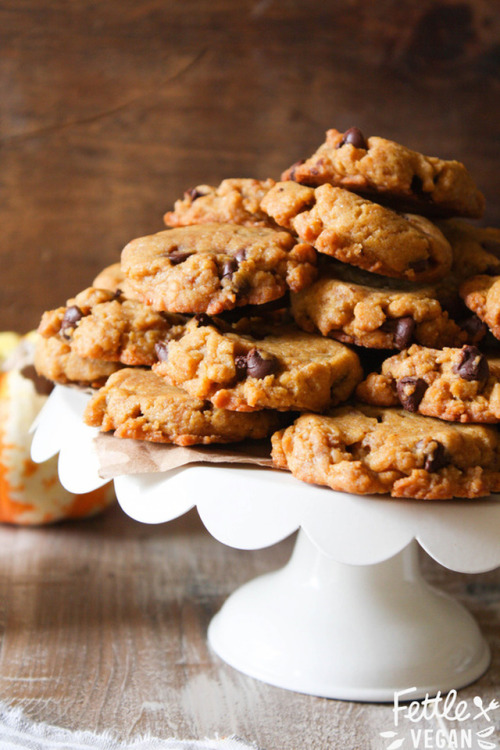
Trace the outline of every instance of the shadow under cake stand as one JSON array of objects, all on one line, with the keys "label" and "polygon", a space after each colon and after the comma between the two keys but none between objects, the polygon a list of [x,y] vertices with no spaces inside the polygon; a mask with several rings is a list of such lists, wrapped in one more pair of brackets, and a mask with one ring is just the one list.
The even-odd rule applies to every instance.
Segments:
[{"label": "shadow under cake stand", "polygon": [[[500,495],[478,500],[431,501],[397,500],[379,496],[357,496],[305,484],[283,471],[243,466],[192,465],[162,473],[120,476],[113,479],[118,500],[125,513],[141,523],[160,524],[180,516],[196,505],[206,529],[220,542],[241,549],[259,549],[278,542],[300,529],[290,561],[280,570],[259,577],[243,585],[231,595],[209,625],[208,640],[215,653],[236,669],[273,685],[312,695],[359,701],[393,701],[394,692],[414,688],[409,697],[414,699],[463,687],[480,677],[490,664],[490,651],[473,617],[458,601],[428,585],[419,571],[418,544],[439,563],[455,572],[480,573],[500,566]],[[57,386],[34,424],[32,459],[40,463],[59,452],[59,473],[62,484],[71,492],[83,494],[103,484],[93,441],[98,431],[83,424],[82,415],[88,396],[77,390]]]}]

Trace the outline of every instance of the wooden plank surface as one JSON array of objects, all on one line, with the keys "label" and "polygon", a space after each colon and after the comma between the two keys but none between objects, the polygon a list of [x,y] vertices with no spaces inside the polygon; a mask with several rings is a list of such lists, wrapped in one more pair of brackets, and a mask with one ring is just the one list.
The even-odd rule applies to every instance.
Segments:
[{"label": "wooden plank surface", "polygon": [[121,248],[132,238],[162,229],[161,215],[186,188],[235,176],[275,177],[291,163],[311,152],[323,139],[327,127],[346,128],[356,124],[367,133],[394,138],[420,151],[466,161],[488,199],[485,221],[500,224],[499,131],[500,12],[497,0],[392,0],[306,3],[301,0],[193,0],[108,0],[104,2],[52,0],[4,0],[0,4],[0,262],[0,329],[26,330],[37,324],[42,310],[55,307],[88,284],[99,269],[117,259]]},{"label": "wooden plank surface", "polygon": [[[239,674],[211,653],[205,640],[208,623],[228,595],[245,580],[283,565],[291,551],[293,538],[266,550],[246,552],[227,548],[210,537],[194,513],[162,526],[145,526],[130,520],[116,507],[99,518],[40,529],[0,528],[0,700],[21,707],[31,721],[43,721],[73,730],[110,731],[125,741],[149,732],[162,738],[197,739],[235,734],[266,749],[295,750],[365,750],[387,746],[378,733],[392,727],[392,706],[342,702],[287,692]],[[452,573],[425,559],[427,577],[463,601],[476,616],[493,650],[493,666],[479,682],[459,693],[470,702],[477,693],[487,702],[500,696],[500,580],[498,572],[472,576]]]}]

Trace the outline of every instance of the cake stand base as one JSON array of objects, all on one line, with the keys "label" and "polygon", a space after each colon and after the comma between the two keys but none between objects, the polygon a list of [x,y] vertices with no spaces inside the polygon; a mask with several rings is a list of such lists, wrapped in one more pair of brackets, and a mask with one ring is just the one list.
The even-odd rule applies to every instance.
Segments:
[{"label": "cake stand base", "polygon": [[290,562],[282,569],[250,581],[232,594],[210,624],[208,635],[210,645],[221,658],[239,671],[273,685],[303,693],[346,700],[393,702],[395,692],[416,688],[408,697],[412,700],[462,687],[479,678],[491,662],[489,650],[474,619],[458,602],[428,585],[420,574],[417,543],[413,542],[400,553],[383,562],[371,565],[350,565],[339,563],[322,552],[301,529]]}]

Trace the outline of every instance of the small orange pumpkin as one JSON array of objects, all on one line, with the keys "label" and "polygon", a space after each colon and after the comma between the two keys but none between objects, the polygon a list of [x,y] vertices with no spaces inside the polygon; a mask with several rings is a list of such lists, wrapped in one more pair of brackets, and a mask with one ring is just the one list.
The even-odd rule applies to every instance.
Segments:
[{"label": "small orange pumpkin", "polygon": [[[76,495],[65,490],[59,482],[57,468],[57,456],[41,464],[36,464],[30,459],[31,439],[29,428],[46,400],[46,396],[37,393],[33,382],[18,369],[11,369],[0,373],[0,522],[24,525],[35,525],[51,523],[63,519],[78,518],[96,514],[114,501],[114,493],[110,484],[86,494]],[[33,338],[31,333],[26,338],[8,332],[0,334],[0,368],[18,345],[26,345]]]}]

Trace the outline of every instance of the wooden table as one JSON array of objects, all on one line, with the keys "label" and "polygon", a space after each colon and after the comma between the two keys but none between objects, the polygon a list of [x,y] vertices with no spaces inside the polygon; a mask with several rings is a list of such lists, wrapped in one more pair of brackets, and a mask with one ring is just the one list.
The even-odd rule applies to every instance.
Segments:
[{"label": "wooden table", "polygon": [[[98,518],[37,529],[0,527],[0,700],[21,707],[30,719],[72,729],[109,730],[124,741],[149,732],[162,738],[200,739],[234,734],[267,750],[367,750],[387,747],[378,733],[392,727],[392,706],[341,702],[292,693],[246,677],[223,663],[207,648],[206,631],[210,619],[230,593],[245,580],[284,564],[290,553],[293,539],[262,551],[245,552],[224,547],[209,535],[194,512],[162,526],[145,526],[128,519],[117,506]],[[500,577],[498,572],[471,576],[448,572],[426,558],[423,565],[428,578],[464,602],[477,618],[493,650],[493,666],[478,683],[460,692],[460,698],[470,701],[479,693],[485,703],[500,696]]]}]

